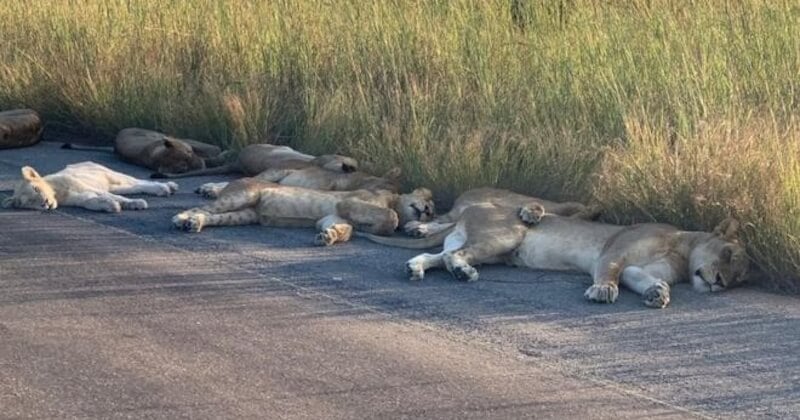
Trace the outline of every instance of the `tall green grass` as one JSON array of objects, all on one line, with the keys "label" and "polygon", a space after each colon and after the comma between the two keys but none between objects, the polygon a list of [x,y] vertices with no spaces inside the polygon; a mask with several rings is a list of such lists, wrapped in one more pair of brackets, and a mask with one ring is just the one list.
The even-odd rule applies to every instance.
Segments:
[{"label": "tall green grass", "polygon": [[800,202],[800,127],[797,120],[800,97],[800,3],[791,1],[730,0],[726,1],[654,0],[595,2],[527,0],[415,0],[129,1],[6,1],[0,11],[0,108],[35,107],[54,123],[80,126],[110,138],[121,127],[142,126],[230,146],[265,141],[286,143],[313,153],[339,151],[369,162],[377,173],[396,165],[403,168],[408,184],[429,184],[444,202],[471,186],[495,185],[554,199],[596,200],[605,205],[611,221],[657,220],[697,229],[708,229],[723,216],[733,213],[745,222],[750,253],[776,285],[791,289],[800,279]]}]

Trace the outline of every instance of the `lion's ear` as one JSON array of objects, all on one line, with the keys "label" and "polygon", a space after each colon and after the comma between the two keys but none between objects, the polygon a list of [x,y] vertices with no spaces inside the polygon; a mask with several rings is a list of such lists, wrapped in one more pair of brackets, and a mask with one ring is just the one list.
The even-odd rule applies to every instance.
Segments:
[{"label": "lion's ear", "polygon": [[732,218],[726,218],[714,229],[713,234],[722,238],[726,240],[734,240],[738,238],[738,232],[740,224],[736,219]]},{"label": "lion's ear", "polygon": [[14,198],[15,197],[6,197],[2,202],[2,207],[5,208],[12,208],[16,206],[16,202]]},{"label": "lion's ear", "polygon": [[730,263],[732,259],[733,255],[733,245],[729,244],[728,244],[722,248],[721,257],[722,261],[726,263]]},{"label": "lion's ear", "polygon": [[40,179],[41,177],[37,171],[33,168],[29,166],[25,166],[21,168],[21,173],[24,179],[31,181],[33,180]]},{"label": "lion's ear", "polygon": [[175,147],[175,143],[173,139],[170,138],[165,136],[163,139],[163,143],[166,148],[171,149]]},{"label": "lion's ear", "polygon": [[417,188],[411,193],[418,196],[419,196],[424,199],[428,200],[432,199],[432,193],[429,189],[425,188]]},{"label": "lion's ear", "polygon": [[402,174],[402,169],[399,167],[395,167],[391,169],[383,176],[386,178],[390,180],[395,180],[399,179]]}]

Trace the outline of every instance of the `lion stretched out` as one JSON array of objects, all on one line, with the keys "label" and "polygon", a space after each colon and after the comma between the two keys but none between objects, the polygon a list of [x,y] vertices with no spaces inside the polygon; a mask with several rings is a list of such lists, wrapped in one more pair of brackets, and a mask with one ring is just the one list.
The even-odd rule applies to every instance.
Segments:
[{"label": "lion stretched out", "polygon": [[[361,189],[374,191],[379,190],[385,190],[398,193],[399,187],[397,180],[400,173],[399,168],[393,169],[382,177],[374,176],[361,171],[345,172],[331,170],[316,166],[310,166],[305,168],[293,169],[267,169],[253,178],[265,182],[270,182],[282,185],[329,191],[352,191]],[[215,199],[228,184],[226,181],[217,183],[206,183],[197,188],[195,192],[207,198]]]},{"label": "lion stretched out", "polygon": [[187,210],[173,217],[173,225],[177,228],[197,233],[207,226],[260,224],[272,226],[307,227],[316,226],[320,231],[316,240],[318,244],[328,245],[349,240],[354,229],[378,235],[390,235],[401,225],[411,221],[427,221],[434,215],[432,195],[428,189],[420,188],[408,194],[399,194],[384,190],[324,191],[282,185],[260,181],[252,178],[245,178],[230,183],[221,193],[219,198],[208,206]]},{"label": "lion stretched out", "polygon": [[423,237],[435,234],[453,227],[467,208],[481,204],[516,209],[533,202],[539,203],[546,208],[549,213],[565,216],[592,219],[598,216],[599,210],[577,202],[567,202],[559,203],[532,197],[507,190],[494,188],[477,188],[462,193],[455,201],[450,211],[443,215],[438,216],[432,221],[428,223],[412,222],[404,226],[405,232],[414,237]]},{"label": "lion stretched out", "polygon": [[173,173],[160,171],[151,175],[151,178],[173,178],[197,176],[220,174],[239,173],[248,176],[254,176],[268,170],[282,170],[307,168],[313,166],[339,172],[352,172],[358,170],[358,162],[354,159],[346,156],[336,155],[322,155],[317,157],[302,153],[290,147],[267,144],[254,144],[243,148],[232,162],[215,167],[178,173]]},{"label": "lion stretched out", "polygon": [[383,244],[413,248],[429,247],[444,244],[443,252],[435,254],[421,254],[408,261],[406,267],[412,280],[422,280],[426,269],[444,267],[460,280],[473,281],[478,279],[478,273],[474,266],[479,264],[504,263],[537,269],[575,270],[593,275],[594,283],[585,293],[587,300],[612,304],[618,296],[618,282],[642,296],[646,306],[662,308],[670,302],[670,285],[689,280],[697,291],[719,291],[738,284],[744,279],[748,264],[747,256],[737,237],[738,222],[727,218],[712,233],[682,231],[672,226],[660,224],[644,224],[620,226],[592,222],[576,217],[561,217],[546,214],[546,207],[534,202],[517,209],[486,203],[465,207],[457,223],[427,238],[419,239],[384,238],[367,236],[372,240]]},{"label": "lion stretched out", "polygon": [[127,128],[120,131],[115,139],[113,148],[107,147],[79,146],[67,143],[62,146],[63,149],[85,150],[97,150],[113,152],[120,156],[124,161],[160,172],[173,173],[183,173],[189,171],[200,170],[222,164],[224,160],[219,147],[193,140],[176,138],[155,131],[138,128]]},{"label": "lion stretched out", "polygon": [[13,195],[3,201],[3,207],[48,210],[56,209],[59,205],[81,207],[94,211],[119,212],[123,209],[128,210],[139,210],[148,208],[148,203],[142,199],[129,199],[119,194],[147,194],[159,196],[168,196],[177,191],[178,185],[173,182],[164,183],[142,180],[117,172],[93,162],[83,162],[69,165],[61,171],[41,177],[34,168],[26,166],[21,169],[23,179],[15,187]]}]

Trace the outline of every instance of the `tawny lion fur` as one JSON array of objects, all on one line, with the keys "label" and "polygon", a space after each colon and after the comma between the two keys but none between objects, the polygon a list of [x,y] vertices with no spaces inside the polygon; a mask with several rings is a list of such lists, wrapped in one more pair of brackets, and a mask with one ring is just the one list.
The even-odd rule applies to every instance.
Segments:
[{"label": "tawny lion fur", "polygon": [[318,227],[317,243],[327,245],[348,241],[354,229],[378,235],[390,235],[402,224],[412,221],[427,221],[434,215],[432,195],[428,189],[420,188],[408,194],[398,194],[386,190],[324,191],[282,185],[260,181],[252,178],[245,178],[230,183],[220,194],[219,198],[209,205],[184,211],[173,217],[173,225],[177,228],[197,233],[207,226],[240,225],[261,223],[269,226]]},{"label": "tawny lion fur", "polygon": [[478,280],[478,272],[474,266],[480,264],[504,263],[538,269],[561,270],[574,270],[590,274],[594,283],[584,294],[592,302],[612,303],[617,299],[619,282],[640,295],[647,306],[661,308],[670,304],[670,286],[682,281],[690,281],[695,289],[702,292],[723,290],[741,283],[745,278],[749,263],[745,251],[738,238],[738,221],[726,218],[712,233],[684,231],[664,224],[641,224],[629,226],[619,226],[586,221],[580,211],[569,217],[560,217],[540,202],[533,201],[518,208],[484,202],[462,208],[456,222],[423,239],[382,238],[366,235],[373,241],[389,245],[416,248],[444,245],[443,251],[436,254],[420,254],[405,263],[411,280],[422,280],[427,269],[444,267],[460,280],[473,281]]}]

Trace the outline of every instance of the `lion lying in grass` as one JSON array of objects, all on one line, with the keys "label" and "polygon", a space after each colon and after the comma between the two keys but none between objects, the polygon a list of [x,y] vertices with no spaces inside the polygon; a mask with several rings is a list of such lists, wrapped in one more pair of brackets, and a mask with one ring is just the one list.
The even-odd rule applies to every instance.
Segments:
[{"label": "lion lying in grass", "polygon": [[385,190],[323,191],[298,187],[293,187],[260,181],[252,178],[245,178],[230,183],[220,194],[219,198],[208,206],[187,210],[173,217],[173,225],[177,228],[192,232],[199,232],[206,226],[242,225],[259,223],[270,226],[301,227],[317,227],[320,232],[316,239],[317,244],[328,245],[349,240],[354,229],[378,235],[390,235],[400,226],[410,221],[427,221],[434,215],[432,195],[428,189],[420,188],[408,194],[399,194]]},{"label": "lion lying in grass", "polygon": [[82,207],[89,210],[109,212],[119,212],[123,210],[139,210],[148,208],[148,203],[142,199],[130,199],[119,194],[147,194],[159,196],[168,196],[177,191],[178,185],[173,182],[164,183],[142,180],[117,172],[93,162],[84,162],[69,165],[61,171],[42,177],[34,168],[26,166],[21,169],[23,179],[16,185],[13,195],[3,201],[3,207],[43,210],[53,210],[60,206],[69,206]]}]

